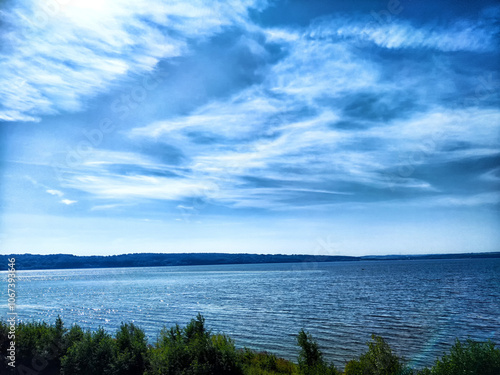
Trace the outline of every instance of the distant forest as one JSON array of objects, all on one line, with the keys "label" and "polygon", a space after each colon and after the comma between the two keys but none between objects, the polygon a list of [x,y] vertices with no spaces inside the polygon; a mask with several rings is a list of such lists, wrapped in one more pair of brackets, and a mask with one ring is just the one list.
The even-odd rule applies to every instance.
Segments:
[{"label": "distant forest", "polygon": [[274,263],[326,262],[372,260],[370,261],[385,260],[407,260],[485,258],[500,258],[500,252],[484,253],[441,254],[423,255],[403,255],[369,256],[356,257],[352,256],[295,255],[287,255],[279,254],[275,255],[253,254],[203,253],[140,253],[106,256],[79,256],[67,254],[55,254],[47,255],[25,254],[0,255],[1,268],[7,270],[8,258],[16,258],[15,270],[52,269],[101,268],[132,267],[179,266],[202,265],[243,264]]}]

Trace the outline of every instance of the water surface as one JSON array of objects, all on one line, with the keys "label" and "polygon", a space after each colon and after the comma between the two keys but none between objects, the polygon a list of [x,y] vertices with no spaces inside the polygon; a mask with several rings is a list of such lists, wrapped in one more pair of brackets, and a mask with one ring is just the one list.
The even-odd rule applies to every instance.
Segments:
[{"label": "water surface", "polygon": [[[297,351],[295,337],[300,328],[306,329],[317,339],[327,358],[342,368],[348,359],[352,359],[367,349],[365,344],[373,333],[384,336],[399,355],[403,355],[416,366],[428,365],[452,345],[455,338],[500,341],[500,259],[459,260],[368,261],[324,263],[236,265],[64,270],[18,271],[18,313],[21,320],[44,320],[52,323],[59,313],[66,324],[77,323],[86,328],[103,327],[113,333],[121,322],[135,322],[146,331],[151,343],[155,340],[162,326],[184,325],[199,312],[206,318],[208,326],[214,331],[228,333],[239,347],[270,351],[296,361]],[[2,288],[2,298],[7,301],[6,288]]]}]

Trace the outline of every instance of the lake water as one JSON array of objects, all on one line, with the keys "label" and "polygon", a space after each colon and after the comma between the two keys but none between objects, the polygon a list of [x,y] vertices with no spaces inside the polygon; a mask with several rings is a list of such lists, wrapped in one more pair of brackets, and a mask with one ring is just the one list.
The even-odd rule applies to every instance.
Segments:
[{"label": "lake water", "polygon": [[[18,271],[17,310],[22,321],[41,320],[53,323],[59,313],[66,324],[77,323],[86,328],[103,327],[113,333],[121,322],[134,322],[147,331],[150,342],[154,341],[162,326],[184,325],[199,312],[205,317],[208,327],[214,331],[229,334],[239,347],[270,351],[289,359],[296,360],[298,351],[294,339],[302,327],[316,338],[327,358],[340,367],[366,350],[366,344],[372,333],[384,336],[397,354],[404,356],[416,366],[428,365],[452,345],[455,337],[488,340],[500,345],[500,259],[460,260],[376,261],[321,263],[238,265],[67,270]],[[6,271],[1,273],[5,288],[1,288],[3,301],[7,301]]]}]

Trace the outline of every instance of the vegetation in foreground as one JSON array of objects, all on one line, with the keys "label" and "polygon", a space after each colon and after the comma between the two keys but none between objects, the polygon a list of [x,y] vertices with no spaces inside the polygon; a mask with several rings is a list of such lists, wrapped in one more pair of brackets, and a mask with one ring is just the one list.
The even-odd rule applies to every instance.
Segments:
[{"label": "vegetation in foreground", "polygon": [[343,372],[325,360],[317,342],[303,329],[297,335],[298,354],[297,363],[277,357],[273,354],[246,349],[238,350],[228,336],[207,331],[204,318],[199,315],[184,327],[176,326],[162,330],[155,345],[148,345],[144,331],[131,323],[123,323],[114,336],[101,329],[94,331],[84,331],[76,324],[68,330],[58,316],[54,325],[35,322],[18,324],[15,331],[16,351],[16,368],[9,367],[6,357],[10,344],[9,333],[10,326],[0,320],[0,346],[3,360],[0,364],[1,374],[80,375],[278,375],[457,375],[500,375],[500,350],[493,342],[457,341],[449,353],[438,359],[432,367],[419,370],[410,369],[402,359],[395,355],[383,338],[373,335],[366,352],[358,358],[348,361]]}]

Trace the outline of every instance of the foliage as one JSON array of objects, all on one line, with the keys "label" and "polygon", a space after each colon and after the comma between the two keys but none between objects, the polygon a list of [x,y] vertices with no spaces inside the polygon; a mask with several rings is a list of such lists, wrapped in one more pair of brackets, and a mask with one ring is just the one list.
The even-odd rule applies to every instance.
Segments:
[{"label": "foliage", "polygon": [[301,349],[300,349],[298,361],[299,365],[300,373],[304,375],[335,375],[339,373],[332,364],[327,364],[323,358],[323,355],[317,343],[308,332],[307,334],[302,328],[297,337],[297,343]]},{"label": "foliage", "polygon": [[120,375],[130,375],[143,374],[146,368],[148,347],[147,344],[147,340],[144,332],[133,324],[125,324],[123,322],[116,335],[116,344],[118,352],[116,363],[116,367]]},{"label": "foliage", "polygon": [[61,374],[76,375],[132,375],[143,374],[146,368],[147,346],[146,337],[144,332],[133,324],[121,324],[115,339],[101,328],[94,332],[88,331],[84,333],[78,326],[71,329],[67,336],[71,341],[72,345],[68,348],[67,353],[61,360]]},{"label": "foliage", "polygon": [[96,332],[85,332],[81,340],[76,342],[69,348],[67,353],[62,359],[62,374],[67,375],[119,375],[116,367],[117,353],[116,343],[109,334],[105,332],[103,328],[99,328]]},{"label": "foliage", "polygon": [[177,325],[169,329],[162,329],[160,337],[154,348],[150,349],[150,364],[147,374],[164,375],[185,375],[212,374],[216,375],[243,374],[242,366],[239,360],[239,356],[231,339],[224,335],[213,335],[205,328],[205,320],[199,313],[197,318],[192,320],[183,330]]},{"label": "foliage", "polygon": [[246,348],[241,354],[241,359],[243,366],[245,375],[293,375],[298,374],[297,366],[293,363],[282,358],[279,358],[272,354],[264,352],[255,352]]},{"label": "foliage", "polygon": [[390,347],[381,336],[372,335],[372,341],[367,343],[369,350],[357,360],[352,360],[348,362],[345,368],[345,375],[398,375],[411,373],[411,370],[405,368],[398,356],[394,355]]},{"label": "foliage", "polygon": [[[204,318],[200,314],[182,329],[177,325],[169,329],[163,328],[155,346],[148,345],[144,331],[132,324],[123,323],[113,336],[101,328],[95,331],[84,331],[77,325],[65,329],[62,319],[58,317],[53,325],[42,322],[23,322],[16,326],[16,368],[17,373],[47,375],[206,375],[332,375],[342,374],[333,365],[326,362],[316,341],[302,329],[296,338],[299,348],[298,365],[270,353],[259,353],[248,349],[236,350],[234,343],[230,338],[222,334],[212,334],[206,327]],[[437,360],[433,367],[416,371],[405,367],[402,360],[394,354],[388,344],[380,337],[373,335],[368,345],[368,351],[355,360],[347,362],[344,375],[448,375],[452,374],[469,375],[500,375],[500,350],[493,342],[457,341],[448,354]],[[7,354],[10,342],[8,338],[10,324],[0,320],[0,350]],[[0,365],[0,373],[10,373],[4,357]]]},{"label": "foliage", "polygon": [[67,331],[64,327],[62,320],[58,315],[54,325],[49,325],[44,322],[27,322],[18,324],[16,328],[16,367],[31,368],[39,369],[40,374],[58,374],[60,370],[60,356],[66,349],[63,338]]},{"label": "foliage", "polygon": [[9,359],[7,359],[10,340],[8,339],[9,329],[9,324],[3,321],[0,321],[0,350],[2,354],[2,360],[0,363],[0,373],[7,373],[8,369],[7,363]]},{"label": "foliage", "polygon": [[477,342],[467,339],[464,344],[457,339],[455,343],[451,349],[449,354],[445,355],[440,359],[436,360],[435,365],[430,369],[424,369],[418,374],[425,375],[445,375],[450,374],[473,375],[496,375],[500,374],[500,349],[495,347],[495,344],[491,342]]}]

